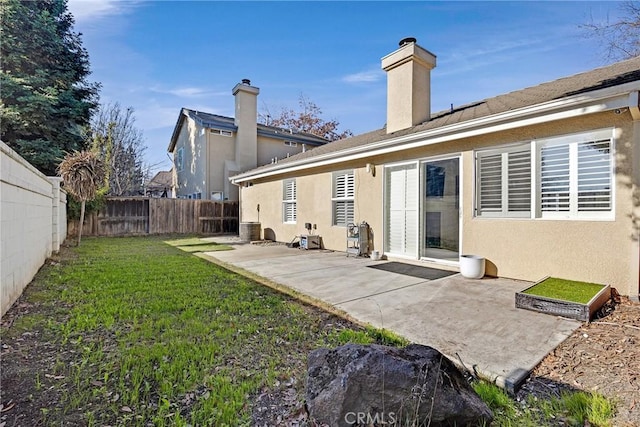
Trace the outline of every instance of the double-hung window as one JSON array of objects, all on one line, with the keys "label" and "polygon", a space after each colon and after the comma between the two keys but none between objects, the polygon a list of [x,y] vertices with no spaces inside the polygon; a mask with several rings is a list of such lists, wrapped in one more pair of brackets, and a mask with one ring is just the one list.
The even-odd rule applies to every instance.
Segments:
[{"label": "double-hung window", "polygon": [[297,188],[295,179],[288,179],[283,181],[283,200],[282,204],[283,218],[283,223],[296,223],[297,217]]},{"label": "double-hung window", "polygon": [[531,217],[531,144],[522,144],[504,149],[481,151],[476,153],[477,187],[476,215],[486,217]]},{"label": "double-hung window", "polygon": [[332,177],[333,183],[332,203],[333,219],[333,225],[338,226],[347,226],[347,224],[354,222],[354,208],[355,186],[355,179],[353,170],[346,170],[344,171],[334,172]]},{"label": "double-hung window", "polygon": [[541,218],[593,218],[610,216],[613,211],[613,144],[611,130],[599,131],[543,140],[538,142],[539,158],[539,187],[538,192]]}]

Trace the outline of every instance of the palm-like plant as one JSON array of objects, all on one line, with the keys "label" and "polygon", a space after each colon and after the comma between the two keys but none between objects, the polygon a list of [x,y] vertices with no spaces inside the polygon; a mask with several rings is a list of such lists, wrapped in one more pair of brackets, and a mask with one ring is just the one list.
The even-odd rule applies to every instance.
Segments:
[{"label": "palm-like plant", "polygon": [[81,202],[81,211],[78,230],[78,245],[80,245],[85,213],[85,207],[86,201],[93,200],[96,196],[98,190],[104,183],[105,169],[102,161],[92,151],[77,151],[72,153],[67,154],[58,167],[58,171],[64,182],[64,188]]}]

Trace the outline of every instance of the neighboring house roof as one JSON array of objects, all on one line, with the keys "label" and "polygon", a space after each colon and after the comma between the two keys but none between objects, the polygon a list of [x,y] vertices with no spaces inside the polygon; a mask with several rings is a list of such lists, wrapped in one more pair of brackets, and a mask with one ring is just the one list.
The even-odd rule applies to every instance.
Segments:
[{"label": "neighboring house roof", "polygon": [[158,188],[162,189],[166,188],[170,188],[172,185],[172,170],[168,171],[160,171],[148,182],[147,187],[149,189]]},{"label": "neighboring house roof", "polygon": [[444,133],[447,129],[470,122],[483,127],[483,118],[498,117],[504,114],[504,121],[508,120],[507,113],[516,112],[542,104],[558,102],[559,108],[562,99],[584,101],[588,99],[584,94],[621,85],[630,84],[635,87],[629,90],[640,90],[640,56],[631,59],[589,71],[501,95],[432,114],[429,121],[412,127],[388,134],[384,128],[330,143],[306,152],[297,154],[285,159],[279,160],[277,164],[269,164],[234,176],[234,182],[241,182],[262,175],[269,174],[297,165],[310,165],[328,157],[335,158],[357,151],[360,147],[363,151],[376,143],[389,140],[406,141],[406,136],[418,134],[427,136]]},{"label": "neighboring house roof", "polygon": [[[234,118],[183,108],[182,108],[171,138],[168,151],[172,152],[175,146],[179,134],[179,130],[186,116],[191,118],[199,125],[205,128],[209,128],[225,130],[236,132],[237,128]],[[320,146],[330,142],[324,138],[312,134],[261,124],[257,123],[257,132],[258,136],[263,136],[295,142],[312,146]]]}]

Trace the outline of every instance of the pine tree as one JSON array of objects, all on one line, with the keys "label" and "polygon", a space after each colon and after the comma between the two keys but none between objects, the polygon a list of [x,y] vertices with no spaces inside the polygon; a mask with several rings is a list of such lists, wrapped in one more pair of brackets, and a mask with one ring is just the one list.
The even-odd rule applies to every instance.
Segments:
[{"label": "pine tree", "polygon": [[88,54],[82,45],[81,34],[73,31],[74,18],[67,10],[67,0],[1,0],[0,49],[1,64],[0,83],[0,138],[46,175],[54,175],[58,165],[66,153],[85,148],[87,144],[85,136],[92,112],[97,105],[99,84],[89,82],[90,67]]}]

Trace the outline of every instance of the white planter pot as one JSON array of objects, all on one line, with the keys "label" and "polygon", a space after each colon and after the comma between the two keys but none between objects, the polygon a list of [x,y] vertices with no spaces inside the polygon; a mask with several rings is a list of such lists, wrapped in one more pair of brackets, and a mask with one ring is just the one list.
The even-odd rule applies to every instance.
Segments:
[{"label": "white planter pot", "polygon": [[460,255],[460,272],[463,277],[471,279],[480,279],[484,276],[485,272],[485,258],[479,256],[473,255]]},{"label": "white planter pot", "polygon": [[371,260],[372,260],[376,261],[381,259],[381,255],[379,251],[377,250],[373,250],[370,255]]}]

